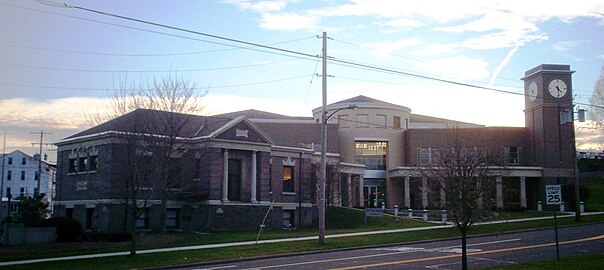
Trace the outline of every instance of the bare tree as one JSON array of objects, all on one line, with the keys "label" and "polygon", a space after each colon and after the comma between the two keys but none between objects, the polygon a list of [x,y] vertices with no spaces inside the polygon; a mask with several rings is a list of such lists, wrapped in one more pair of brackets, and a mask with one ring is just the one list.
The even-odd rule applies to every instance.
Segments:
[{"label": "bare tree", "polygon": [[[136,254],[136,238],[137,220],[144,215],[152,203],[159,201],[160,207],[160,233],[166,233],[166,208],[169,200],[178,198],[178,190],[186,187],[187,182],[182,178],[181,170],[182,166],[181,157],[194,148],[199,154],[202,143],[193,145],[192,141],[203,128],[198,115],[204,108],[199,103],[208,91],[199,89],[195,84],[170,75],[162,80],[154,80],[149,83],[130,83],[122,82],[117,90],[112,94],[109,109],[110,128],[118,133],[108,139],[108,143],[114,145],[114,151],[111,174],[113,180],[109,189],[113,199],[125,206],[124,225],[132,235],[131,254]],[[92,123],[99,124],[103,119],[97,115],[89,118]]]},{"label": "bare tree", "polygon": [[458,128],[453,128],[446,131],[446,142],[438,149],[429,149],[431,157],[430,164],[421,164],[418,168],[418,174],[426,178],[430,184],[424,192],[432,192],[444,195],[440,203],[443,209],[448,211],[450,218],[460,232],[462,241],[462,268],[467,270],[467,235],[472,225],[488,216],[488,210],[494,209],[495,201],[492,195],[496,184],[495,177],[503,175],[504,171],[502,154],[489,152],[490,147],[484,146],[471,147],[467,144],[476,141],[476,137],[472,140],[465,140],[464,131]]},{"label": "bare tree", "polygon": [[592,105],[589,111],[589,118],[593,128],[600,130],[604,129],[604,65],[602,68],[599,79],[596,82],[594,86],[594,90],[592,95],[589,100],[591,105]]}]

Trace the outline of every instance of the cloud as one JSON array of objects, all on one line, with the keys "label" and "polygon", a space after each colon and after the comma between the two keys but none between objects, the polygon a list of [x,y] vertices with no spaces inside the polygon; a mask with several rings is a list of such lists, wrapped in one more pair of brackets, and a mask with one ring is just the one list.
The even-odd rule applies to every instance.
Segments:
[{"label": "cloud", "polygon": [[418,66],[428,73],[444,77],[462,80],[481,80],[489,77],[488,63],[482,60],[472,59],[462,56],[458,56],[452,57],[425,61],[418,63]]},{"label": "cloud", "polygon": [[85,128],[89,126],[85,116],[105,111],[107,100],[102,98],[87,98],[78,97],[72,98],[53,99],[44,101],[36,101],[23,98],[19,98],[0,100],[0,105],[3,109],[0,113],[0,123],[11,126],[16,126],[36,128],[51,126],[58,129],[72,129]]},{"label": "cloud", "polygon": [[585,40],[573,40],[571,41],[560,41],[555,43],[553,48],[557,51],[564,52],[570,51],[584,46],[590,42],[591,41]]},{"label": "cloud", "polygon": [[401,18],[399,19],[391,20],[384,23],[387,26],[397,27],[408,28],[417,28],[426,25],[419,20],[407,18]]},{"label": "cloud", "polygon": [[514,48],[510,50],[506,56],[500,63],[492,74],[491,79],[488,85],[488,87],[492,87],[497,78],[500,73],[507,65],[511,60],[513,56],[517,51],[519,47],[518,43]]},{"label": "cloud", "polygon": [[319,18],[315,16],[309,15],[290,13],[263,13],[260,26],[265,29],[273,30],[290,31],[313,29],[317,28],[317,24],[319,20]]},{"label": "cloud", "polygon": [[377,50],[377,56],[381,58],[391,58],[393,53],[400,49],[408,47],[417,46],[423,44],[423,40],[416,38],[410,38],[408,39],[404,39],[392,42],[369,44],[366,46],[373,49]]},{"label": "cloud", "polygon": [[248,10],[252,10],[259,13],[279,11],[283,9],[288,5],[288,1],[277,0],[271,1],[260,1],[238,0],[223,0],[224,3],[232,4],[237,6],[241,9]]},{"label": "cloud", "polygon": [[312,110],[314,105],[308,104],[301,102],[295,102],[262,98],[239,96],[223,94],[211,94],[211,93],[204,97],[203,102],[205,105],[203,114],[212,115],[238,111],[251,109],[268,111],[274,113],[292,116],[312,116]]}]

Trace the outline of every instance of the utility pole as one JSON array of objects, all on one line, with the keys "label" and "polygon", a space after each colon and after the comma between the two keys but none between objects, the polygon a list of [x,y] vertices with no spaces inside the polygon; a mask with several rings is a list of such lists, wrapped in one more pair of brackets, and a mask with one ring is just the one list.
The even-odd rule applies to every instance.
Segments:
[{"label": "utility pole", "polygon": [[[34,196],[37,196],[40,192],[40,185],[42,177],[42,146],[44,145],[48,145],[43,143],[43,136],[46,134],[53,134],[51,133],[46,133],[42,131],[40,131],[40,142],[38,143],[32,143],[32,145],[39,144],[39,150],[38,175],[37,186],[37,190],[34,194]],[[39,134],[36,132],[31,132],[31,134]]]},{"label": "utility pole", "polygon": [[[4,132],[3,148],[2,155],[2,168],[0,183],[0,210],[2,206],[3,195],[4,189],[4,179],[5,173],[4,175],[5,167],[6,145],[6,129]],[[8,205],[6,209],[8,213],[10,210],[10,205]],[[1,214],[0,217],[1,219]]]},{"label": "utility pole", "polygon": [[322,119],[321,140],[322,138],[321,147],[320,170],[319,193],[320,198],[319,201],[319,244],[324,244],[325,240],[325,197],[326,175],[326,161],[327,133],[327,117],[326,113],[327,85],[327,39],[326,32],[323,32],[322,37],[323,52],[322,59]]}]

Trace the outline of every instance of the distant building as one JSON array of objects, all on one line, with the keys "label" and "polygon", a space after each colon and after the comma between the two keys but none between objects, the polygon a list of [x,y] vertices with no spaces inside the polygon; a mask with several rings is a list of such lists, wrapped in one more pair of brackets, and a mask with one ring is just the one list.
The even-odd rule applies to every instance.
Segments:
[{"label": "distant building", "polygon": [[[414,114],[393,100],[386,102],[364,96],[359,96],[327,105],[328,117],[327,146],[321,145],[321,108],[313,109],[313,117],[292,117],[254,110],[242,111],[207,117],[196,116],[189,126],[177,136],[191,140],[186,152],[174,160],[182,185],[174,190],[169,199],[166,221],[172,228],[190,231],[247,228],[258,228],[266,214],[268,227],[309,226],[317,216],[317,185],[320,149],[326,147],[329,166],[328,171],[327,204],[331,206],[356,207],[401,207],[418,209],[433,208],[446,198],[440,192],[426,192],[426,180],[415,173],[418,167],[432,164],[432,149],[447,147],[443,142],[450,127],[461,128],[471,139],[462,142],[464,147],[475,149],[489,148],[502,153],[502,158],[509,172],[496,178],[497,185],[491,194],[498,208],[537,209],[537,202],[544,200],[545,184],[573,184],[575,162],[573,124],[565,119],[572,108],[571,67],[563,65],[541,65],[525,72],[525,127],[492,127]],[[76,218],[88,227],[103,230],[120,230],[125,223],[123,211],[110,191],[119,189],[124,181],[111,170],[124,161],[120,153],[124,145],[119,136],[132,135],[132,124],[142,116],[158,122],[170,113],[148,110],[137,110],[58,142],[58,158],[56,214]],[[137,222],[141,229],[156,230],[159,222],[157,205],[152,205]],[[154,154],[141,151],[141,156]]]},{"label": "distant building", "polygon": [[[0,161],[4,162],[3,169],[4,167],[3,178],[1,184],[1,192],[2,204],[0,217],[5,218],[9,208],[11,215],[18,214],[20,200],[26,197],[30,197],[39,192],[46,194],[45,199],[49,206],[49,211],[52,211],[52,204],[54,193],[54,189],[56,165],[48,163],[44,160],[41,161],[41,176],[38,174],[40,162],[39,155],[30,156],[19,150],[3,155],[0,155]],[[12,197],[10,207],[8,204],[8,197],[9,193]],[[40,189],[38,191],[38,184]]]}]

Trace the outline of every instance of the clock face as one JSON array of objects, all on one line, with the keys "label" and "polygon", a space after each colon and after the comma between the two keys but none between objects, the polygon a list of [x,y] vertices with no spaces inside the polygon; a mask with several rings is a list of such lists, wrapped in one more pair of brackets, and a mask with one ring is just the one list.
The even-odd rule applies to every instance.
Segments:
[{"label": "clock face", "polygon": [[549,92],[553,97],[557,98],[561,98],[566,95],[567,90],[567,86],[565,82],[559,79],[553,79],[549,84],[549,89],[548,87]]},{"label": "clock face", "polygon": [[528,92],[527,94],[530,101],[535,101],[538,95],[538,88],[536,82],[532,81],[534,82],[531,82],[528,88]]}]

